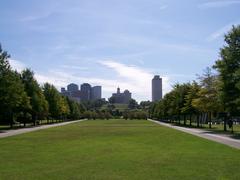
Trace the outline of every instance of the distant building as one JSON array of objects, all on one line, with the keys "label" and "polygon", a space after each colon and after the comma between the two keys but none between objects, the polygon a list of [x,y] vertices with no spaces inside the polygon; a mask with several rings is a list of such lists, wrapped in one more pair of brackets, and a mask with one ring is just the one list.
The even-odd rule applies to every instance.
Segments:
[{"label": "distant building", "polygon": [[86,83],[85,83],[81,85],[81,94],[82,92],[81,96],[81,100],[84,101],[90,101],[91,99],[91,93],[92,89],[90,84]]},{"label": "distant building", "polygon": [[128,104],[132,97],[131,98],[132,94],[127,90],[126,90],[122,93],[120,92],[120,88],[117,88],[117,93],[113,93],[111,99],[112,99],[114,103],[124,104]]},{"label": "distant building", "polygon": [[78,102],[82,101],[86,101],[97,100],[102,98],[102,87],[100,86],[95,86],[92,88],[90,84],[86,83],[85,83],[81,85],[81,89],[79,91],[79,86],[76,84],[72,83],[67,86],[67,91],[65,88],[61,88],[61,94],[68,97],[73,100],[76,100]]},{"label": "distant building", "polygon": [[91,99],[93,100],[97,100],[103,98],[101,97],[102,91],[102,87],[100,86],[94,86],[93,88],[92,86],[92,90]]},{"label": "distant building", "polygon": [[158,101],[162,99],[162,77],[161,79],[159,75],[156,75],[152,80],[152,102],[154,102]]},{"label": "distant building", "polygon": [[72,83],[67,86],[67,91],[70,92],[78,91],[79,90],[79,86],[76,84]]}]

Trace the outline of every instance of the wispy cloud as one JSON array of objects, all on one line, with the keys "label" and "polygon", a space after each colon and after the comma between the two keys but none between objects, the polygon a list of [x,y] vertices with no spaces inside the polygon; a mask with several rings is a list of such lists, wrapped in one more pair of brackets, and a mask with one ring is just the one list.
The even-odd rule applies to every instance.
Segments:
[{"label": "wispy cloud", "polygon": [[10,64],[12,68],[12,69],[17,71],[20,72],[26,68],[26,65],[22,62],[21,61],[12,59],[8,59]]},{"label": "wispy cloud", "polygon": [[43,13],[45,14],[36,15],[32,15],[23,17],[19,19],[21,23],[22,22],[27,22],[34,21],[47,18],[53,14],[51,13]]},{"label": "wispy cloud", "polygon": [[240,1],[238,0],[224,0],[219,1],[213,1],[204,3],[199,5],[199,8],[203,9],[214,8],[219,8],[235,5],[240,4]]},{"label": "wispy cloud", "polygon": [[168,8],[168,5],[163,5],[159,7],[160,10],[164,10]]},{"label": "wispy cloud", "polygon": [[225,34],[231,29],[233,25],[237,24],[239,23],[232,23],[228,24],[222,27],[211,34],[207,37],[207,41],[212,41],[224,36],[224,34]]},{"label": "wispy cloud", "polygon": [[[119,77],[117,80],[119,82],[123,82],[127,83],[127,87],[125,88],[130,88],[129,90],[135,92],[133,93],[137,93],[140,97],[144,97],[145,95],[145,99],[150,99],[151,91],[151,79],[153,78],[154,74],[148,70],[137,66],[132,65],[128,65],[111,60],[107,61],[99,61],[99,63],[111,69],[117,73]],[[164,93],[168,92],[171,88],[169,84],[169,77],[167,76],[163,76],[163,89]]]},{"label": "wispy cloud", "polygon": [[67,70],[71,69],[74,70],[78,70],[85,71],[90,69],[87,67],[80,67],[76,65],[61,65],[60,67],[64,69],[69,69]]}]

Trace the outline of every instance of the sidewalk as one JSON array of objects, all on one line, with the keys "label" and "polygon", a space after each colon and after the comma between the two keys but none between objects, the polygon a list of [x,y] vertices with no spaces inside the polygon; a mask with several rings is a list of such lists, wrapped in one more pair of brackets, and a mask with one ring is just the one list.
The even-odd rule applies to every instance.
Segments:
[{"label": "sidewalk", "polygon": [[240,149],[240,140],[234,139],[223,134],[214,134],[214,132],[207,130],[202,129],[192,128],[181,127],[166,123],[153,120],[149,119],[148,120],[150,121],[161,125],[164,126],[178,130],[203,138],[210,140],[227,145],[235,148]]},{"label": "sidewalk", "polygon": [[43,125],[34,127],[30,127],[13,130],[8,130],[1,132],[0,133],[0,138],[4,138],[7,137],[21,134],[35,131],[43,129],[47,129],[48,128],[62,126],[78,122],[84,121],[86,120],[77,120],[75,121],[65,122],[53,124]]}]

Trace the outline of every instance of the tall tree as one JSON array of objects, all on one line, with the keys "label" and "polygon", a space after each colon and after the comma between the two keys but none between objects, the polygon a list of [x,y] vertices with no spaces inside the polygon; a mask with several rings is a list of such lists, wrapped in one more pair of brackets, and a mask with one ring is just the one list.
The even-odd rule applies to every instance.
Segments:
[{"label": "tall tree", "polygon": [[60,104],[61,106],[61,102],[59,102],[61,98],[61,96],[57,90],[54,86],[48,83],[45,83],[43,87],[43,89],[44,95],[49,105],[49,115],[54,118],[60,118],[60,117],[62,114]]},{"label": "tall tree", "polygon": [[138,103],[135,99],[131,99],[129,102],[128,107],[130,109],[136,109],[138,107]]},{"label": "tall tree", "polygon": [[11,124],[11,127],[14,123],[14,121],[20,113],[24,111],[24,112],[31,108],[29,101],[29,99],[25,91],[24,90],[24,86],[20,78],[20,76],[16,71],[12,71],[9,63],[8,58],[10,58],[10,56],[7,52],[2,50],[1,45],[0,48],[0,119],[6,122]]},{"label": "tall tree", "polygon": [[193,100],[193,106],[201,112],[202,112],[202,116],[209,124],[209,128],[211,128],[211,126],[212,120],[211,122],[212,113],[216,112],[221,110],[221,104],[219,100],[219,94],[218,96],[219,89],[219,85],[218,76],[212,73],[212,72],[211,68],[207,67],[202,76],[199,76],[201,89],[200,89],[197,94],[199,96]]},{"label": "tall tree", "polygon": [[32,111],[31,112],[34,123],[36,122],[36,120],[45,118],[47,116],[48,112],[48,103],[46,100],[42,90],[34,77],[34,73],[29,69],[27,69],[22,72],[21,77],[25,87],[25,90],[30,98],[30,102],[32,107]]},{"label": "tall tree", "polygon": [[221,82],[221,86],[220,90],[221,94],[221,99],[223,103],[225,111],[232,114],[233,115],[238,115],[239,114],[240,106],[240,26],[233,26],[231,30],[228,34],[225,35],[225,43],[224,47],[220,50],[220,59],[216,61],[215,65],[214,67],[218,70]]},{"label": "tall tree", "polygon": [[198,112],[198,111],[193,105],[193,101],[199,97],[198,94],[200,90],[200,86],[194,81],[191,85],[189,90],[185,97],[185,101],[184,106],[181,111],[184,113],[189,114],[190,126],[192,125],[192,116],[193,114],[197,114]]}]

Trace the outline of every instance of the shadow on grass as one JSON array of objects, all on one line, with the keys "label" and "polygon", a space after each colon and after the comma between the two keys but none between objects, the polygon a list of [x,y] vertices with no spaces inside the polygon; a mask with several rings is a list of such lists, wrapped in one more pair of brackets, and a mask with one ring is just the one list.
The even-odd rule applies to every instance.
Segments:
[{"label": "shadow on grass", "polygon": [[13,126],[13,127],[5,125],[1,126],[0,127],[0,133],[5,133],[5,131],[12,130],[16,130],[26,128],[30,128],[35,127],[33,125],[21,126],[17,125],[19,126]]},{"label": "shadow on grass", "polygon": [[[9,125],[0,125],[0,133],[4,133],[9,130],[13,130],[24,129],[30,128],[37,127],[44,125],[47,125],[47,123],[45,124],[44,122],[43,124],[39,124],[35,125],[31,124],[26,124],[26,126],[22,125],[24,124],[15,125],[12,127]],[[54,123],[48,123],[48,125],[52,124]]]}]

